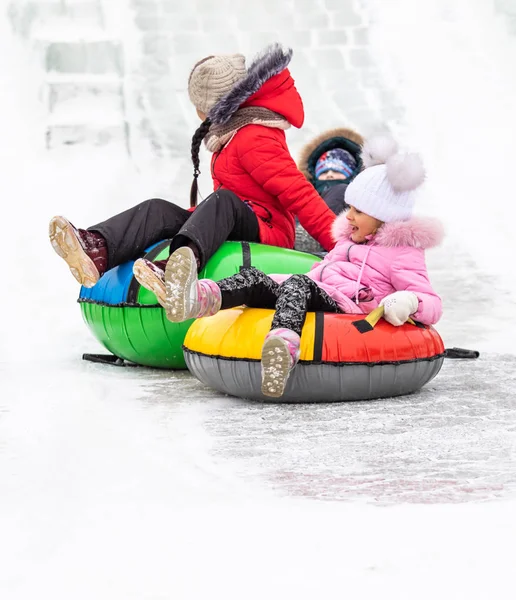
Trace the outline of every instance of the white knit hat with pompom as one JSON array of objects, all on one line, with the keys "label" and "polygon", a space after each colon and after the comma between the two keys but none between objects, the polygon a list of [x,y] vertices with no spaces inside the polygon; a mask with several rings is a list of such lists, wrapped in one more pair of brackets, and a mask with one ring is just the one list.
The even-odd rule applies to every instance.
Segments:
[{"label": "white knit hat with pompom", "polygon": [[425,180],[425,171],[421,160],[418,154],[405,154],[399,153],[397,143],[389,136],[378,136],[366,142],[363,147],[361,155],[365,168],[349,185],[346,191],[345,199],[346,203],[367,214],[384,222],[403,221],[411,218],[415,202],[415,191]]}]

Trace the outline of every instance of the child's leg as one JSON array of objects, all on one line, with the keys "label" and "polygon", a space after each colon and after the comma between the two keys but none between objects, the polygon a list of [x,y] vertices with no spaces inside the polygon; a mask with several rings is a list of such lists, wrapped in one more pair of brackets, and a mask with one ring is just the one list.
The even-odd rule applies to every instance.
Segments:
[{"label": "child's leg", "polygon": [[93,286],[105,271],[143,254],[146,248],[158,241],[173,237],[188,219],[191,213],[172,203],[159,199],[152,199],[141,203],[98,224],[87,229],[76,229],[68,220],[61,216],[54,217],[49,223],[49,237],[54,250],[66,261],[75,278],[82,284],[88,287]]},{"label": "child's leg", "polygon": [[173,238],[190,217],[191,213],[171,202],[161,199],[152,199],[143,202],[98,224],[88,228],[88,231],[99,233],[106,239],[108,248],[108,269],[143,255],[146,248],[159,241]]},{"label": "child's leg", "polygon": [[250,207],[231,191],[222,189],[213,193],[200,203],[193,213],[189,213],[189,218],[180,229],[172,240],[170,249],[172,254],[176,249],[187,245],[191,247],[199,260],[198,270],[201,270],[216,251],[225,241],[230,240],[260,242],[258,219]]},{"label": "child's leg", "polygon": [[253,267],[243,269],[238,273],[232,276],[218,281],[217,284],[221,291],[222,295],[222,302],[221,309],[225,309],[239,306],[244,304],[249,307],[260,308],[274,308],[280,292],[280,285],[261,271]]},{"label": "child's leg", "polygon": [[341,312],[336,302],[321,288],[311,279],[305,275],[293,275],[281,285],[274,318],[271,327],[271,331],[278,328],[285,328],[293,331],[300,336],[306,317],[306,312],[311,311]]},{"label": "child's leg", "polygon": [[[227,240],[240,240],[254,242],[259,242],[259,227],[257,218],[252,209],[232,192],[228,190],[219,190],[206,198],[193,212],[184,211],[183,220],[168,237],[173,237],[170,247],[171,254],[181,247],[190,247],[196,256],[197,269],[201,270],[219,247]],[[162,264],[152,263],[145,259],[139,259],[134,266],[134,274],[138,281],[145,287],[155,293],[161,304],[165,294],[164,274],[166,261]]]},{"label": "child's leg", "polygon": [[166,295],[164,305],[168,319],[174,322],[181,322],[188,319],[214,315],[219,310],[238,306],[244,303],[249,306],[274,307],[277,297],[279,286],[274,281],[258,270],[253,268],[246,269],[231,277],[215,282],[205,279],[198,281],[197,276],[197,268],[195,256],[189,247],[182,247],[175,251],[168,261],[165,273],[166,289]]},{"label": "child's leg", "polygon": [[300,355],[300,337],[308,310],[320,310],[332,312],[340,312],[338,305],[312,280],[305,275],[293,275],[281,285],[275,313],[270,332],[266,337],[262,351],[262,394],[276,398],[282,396],[290,374],[297,363]]}]

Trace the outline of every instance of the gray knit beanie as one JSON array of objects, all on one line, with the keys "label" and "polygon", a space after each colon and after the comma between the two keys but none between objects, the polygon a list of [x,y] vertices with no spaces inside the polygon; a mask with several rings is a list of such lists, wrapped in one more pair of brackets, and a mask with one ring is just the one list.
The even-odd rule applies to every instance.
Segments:
[{"label": "gray knit beanie", "polygon": [[188,84],[188,92],[191,101],[198,110],[207,114],[213,106],[217,103],[219,99],[226,95],[238,81],[246,75],[245,58],[242,54],[209,56],[196,63],[190,74]]}]

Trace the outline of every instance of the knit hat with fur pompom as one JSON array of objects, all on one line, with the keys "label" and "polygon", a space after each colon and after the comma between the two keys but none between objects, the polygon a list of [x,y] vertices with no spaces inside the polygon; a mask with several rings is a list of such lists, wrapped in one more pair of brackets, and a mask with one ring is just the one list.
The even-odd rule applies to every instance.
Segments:
[{"label": "knit hat with fur pompom", "polygon": [[191,101],[197,109],[205,114],[224,96],[229,93],[235,84],[246,75],[245,58],[242,54],[231,54],[206,57],[195,64],[190,74],[188,84],[188,92]]},{"label": "knit hat with fur pompom", "polygon": [[368,141],[364,144],[361,155],[365,169],[351,182],[346,191],[346,203],[367,214],[384,222],[403,221],[411,219],[416,197],[415,191],[425,180],[425,171],[421,160],[418,154],[405,154],[399,153],[397,143],[389,136],[379,136]]}]

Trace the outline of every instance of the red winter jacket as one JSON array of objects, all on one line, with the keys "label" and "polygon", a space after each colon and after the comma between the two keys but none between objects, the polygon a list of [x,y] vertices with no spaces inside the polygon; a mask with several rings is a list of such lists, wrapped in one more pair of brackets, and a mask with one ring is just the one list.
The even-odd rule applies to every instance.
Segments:
[{"label": "red winter jacket", "polygon": [[[287,147],[284,131],[256,124],[250,124],[239,129],[227,145],[212,157],[211,167],[215,190],[222,188],[230,190],[249,204],[258,217],[260,230],[260,242],[293,249],[295,238],[295,216],[303,227],[327,250],[331,250],[335,243],[332,238],[331,229],[335,216],[297,167]],[[304,120],[303,103],[287,68],[269,79],[251,96],[243,103],[242,107],[254,106],[267,108],[282,115],[295,127],[301,127]]]}]

